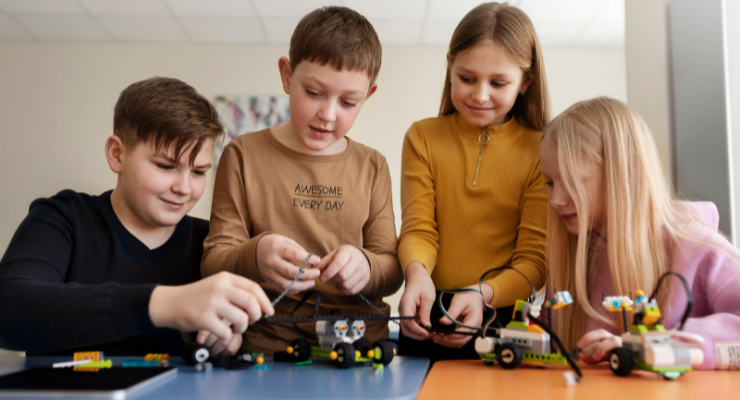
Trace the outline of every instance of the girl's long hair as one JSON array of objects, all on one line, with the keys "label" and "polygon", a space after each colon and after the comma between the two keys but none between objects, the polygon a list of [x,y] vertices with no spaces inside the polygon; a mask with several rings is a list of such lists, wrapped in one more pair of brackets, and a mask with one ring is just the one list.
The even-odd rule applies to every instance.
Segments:
[{"label": "girl's long hair", "polygon": [[[550,290],[569,290],[575,303],[553,313],[554,327],[568,349],[573,348],[585,331],[587,316],[621,328],[617,315],[606,316],[603,310],[598,311],[590,304],[588,288],[595,286],[595,277],[588,275],[591,264],[590,240],[592,211],[588,206],[585,189],[579,173],[582,163],[587,162],[599,168],[604,180],[605,230],[601,234],[606,236],[609,267],[614,292],[605,295],[625,295],[641,288],[649,295],[660,276],[670,269],[669,254],[677,240],[689,240],[715,247],[709,242],[693,236],[689,227],[698,220],[687,206],[673,198],[669,183],[664,176],[651,132],[642,118],[629,106],[617,100],[603,97],[577,103],[550,122],[543,132],[543,140],[550,139],[556,144],[561,179],[575,206],[579,222],[578,235],[570,234],[560,216],[552,206],[548,206],[548,222],[546,256],[548,265]],[[664,313],[668,310],[669,284],[659,292],[657,300]]]},{"label": "girl's long hair", "polygon": [[518,8],[510,6],[506,3],[491,2],[482,4],[469,11],[455,29],[450,42],[447,73],[440,107],[439,116],[449,115],[456,111],[451,99],[451,77],[450,68],[459,53],[485,41],[492,41],[507,54],[510,60],[522,68],[523,74],[531,76],[532,82],[525,94],[518,96],[510,113],[521,124],[535,130],[542,131],[550,118],[550,102],[542,53],[533,24],[526,14]]}]

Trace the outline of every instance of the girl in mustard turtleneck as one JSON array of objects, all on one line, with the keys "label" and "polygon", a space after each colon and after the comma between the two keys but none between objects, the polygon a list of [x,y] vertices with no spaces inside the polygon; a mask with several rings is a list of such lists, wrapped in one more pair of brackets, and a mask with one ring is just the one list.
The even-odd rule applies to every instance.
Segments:
[{"label": "girl in mustard turtleneck", "polygon": [[[531,21],[520,9],[499,3],[485,3],[471,10],[458,25],[450,42],[447,73],[439,116],[414,123],[407,132],[403,147],[401,200],[403,221],[399,242],[399,258],[406,280],[406,286],[399,307],[401,316],[420,316],[422,325],[451,325],[451,321],[442,315],[435,303],[436,291],[449,288],[478,288],[478,278],[488,269],[508,265],[520,271],[539,289],[546,283],[545,248],[547,194],[544,180],[540,173],[539,147],[541,132],[549,119],[550,105],[541,50]],[[477,358],[470,336],[426,332],[416,321],[407,320],[402,323],[399,354],[429,357],[433,360],[457,358]],[[507,270],[502,273],[489,275],[482,285],[482,294],[486,303],[498,309],[497,319],[505,324],[511,318],[514,301],[530,297],[531,287],[518,272]],[[442,299],[451,317],[467,326],[481,326],[485,306],[479,295],[464,293]]]}]

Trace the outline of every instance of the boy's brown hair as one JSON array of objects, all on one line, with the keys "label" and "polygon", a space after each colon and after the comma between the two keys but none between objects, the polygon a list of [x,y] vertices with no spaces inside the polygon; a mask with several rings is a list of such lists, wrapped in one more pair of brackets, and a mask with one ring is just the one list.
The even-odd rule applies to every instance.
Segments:
[{"label": "boy's brown hair", "polygon": [[302,61],[310,61],[319,63],[323,65],[328,64],[337,70],[363,71],[371,80],[371,84],[375,82],[381,66],[382,48],[377,35],[371,23],[363,16],[355,11],[345,7],[331,6],[317,9],[303,17],[293,32],[290,43],[289,55],[292,71]]},{"label": "boy's brown hair", "polygon": [[191,86],[177,79],[161,77],[154,77],[132,84],[122,91],[114,108],[114,134],[120,138],[126,148],[132,149],[139,143],[153,138],[156,153],[174,143],[174,158],[178,161],[183,151],[193,145],[189,161],[191,167],[203,143],[209,139],[214,139],[224,134],[223,128],[219,122],[217,112],[213,104],[201,95]]}]

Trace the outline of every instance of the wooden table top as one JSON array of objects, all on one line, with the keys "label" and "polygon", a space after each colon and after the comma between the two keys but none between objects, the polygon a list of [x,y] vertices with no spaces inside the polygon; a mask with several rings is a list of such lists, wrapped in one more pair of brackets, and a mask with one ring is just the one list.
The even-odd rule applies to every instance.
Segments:
[{"label": "wooden table top", "polygon": [[505,370],[498,366],[488,366],[477,360],[456,360],[436,362],[428,375],[418,396],[418,400],[427,400],[438,399],[443,400],[485,398],[494,398],[509,400],[517,400],[523,395],[534,400],[557,399],[617,399],[621,400],[654,399],[676,400],[681,399],[705,399],[718,400],[728,398],[740,398],[740,373],[731,371],[691,371],[673,381],[666,381],[659,374],[642,371],[634,371],[629,377],[616,377],[605,362],[595,367],[579,363],[585,377],[575,386],[567,386],[563,373],[571,370],[565,366],[549,365],[545,368],[522,366],[514,370]]}]

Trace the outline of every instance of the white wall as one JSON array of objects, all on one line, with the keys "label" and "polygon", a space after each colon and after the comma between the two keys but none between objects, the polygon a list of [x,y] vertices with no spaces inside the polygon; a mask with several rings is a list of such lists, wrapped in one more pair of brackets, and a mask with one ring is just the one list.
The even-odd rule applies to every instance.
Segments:
[{"label": "white wall", "polygon": [[[105,138],[112,133],[113,107],[121,90],[132,82],[156,75],[175,77],[188,82],[208,98],[225,94],[282,94],[277,68],[277,58],[287,54],[287,46],[225,45],[172,45],[0,43],[0,250],[4,251],[33,199],[51,195],[65,188],[96,194],[112,188],[116,182],[105,161],[103,150]],[[404,133],[413,121],[436,115],[440,100],[445,64],[445,48],[438,46],[385,46],[377,93],[366,104],[349,136],[379,150],[388,160],[394,186],[394,203],[398,229],[401,219],[399,200],[400,155]],[[556,47],[544,49],[547,74],[555,111],[559,113],[576,101],[602,95],[610,96],[626,101],[627,91],[624,47]],[[211,202],[211,194],[209,189],[190,215],[208,219]]]}]

